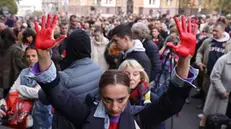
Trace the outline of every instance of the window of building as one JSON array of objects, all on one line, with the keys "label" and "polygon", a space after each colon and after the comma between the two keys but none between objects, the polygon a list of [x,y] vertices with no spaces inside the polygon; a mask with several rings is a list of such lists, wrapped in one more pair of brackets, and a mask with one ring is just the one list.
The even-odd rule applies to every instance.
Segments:
[{"label": "window of building", "polygon": [[155,4],[155,0],[149,0],[149,5],[154,5]]},{"label": "window of building", "polygon": [[106,13],[110,13],[110,8],[106,8]]},{"label": "window of building", "polygon": [[165,5],[169,6],[171,4],[172,0],[166,0],[166,1]]},{"label": "window of building", "polygon": [[111,4],[112,2],[112,0],[106,0],[106,4]]}]

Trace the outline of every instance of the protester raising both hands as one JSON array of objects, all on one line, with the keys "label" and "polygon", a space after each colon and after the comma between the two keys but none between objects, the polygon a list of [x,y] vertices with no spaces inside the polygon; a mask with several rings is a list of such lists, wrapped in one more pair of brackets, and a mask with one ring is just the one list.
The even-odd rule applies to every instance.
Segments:
[{"label": "protester raising both hands", "polygon": [[[189,66],[191,58],[194,54],[196,41],[195,33],[197,29],[196,24],[193,32],[191,32],[191,23],[189,18],[188,26],[186,30],[185,16],[182,16],[182,23],[180,24],[179,20],[175,18],[178,30],[180,34],[181,43],[177,46],[170,44],[167,45],[174,50],[180,57],[180,58],[176,67],[172,73],[168,91],[161,96],[158,101],[152,102],[149,106],[140,108],[129,104],[129,100],[130,92],[129,94],[130,79],[124,72],[116,70],[110,70],[105,72],[101,77],[99,84],[100,101],[97,105],[87,103],[85,104],[81,103],[79,99],[77,99],[73,93],[66,89],[66,84],[60,81],[62,78],[57,75],[54,63],[51,61],[48,49],[58,42],[62,40],[62,38],[56,41],[51,38],[52,32],[54,28],[53,25],[56,23],[57,17],[56,15],[51,23],[49,16],[48,17],[47,27],[45,27],[45,20],[43,20],[42,29],[38,31],[38,35],[36,39],[36,46],[39,50],[39,67],[35,79],[39,82],[41,87],[46,94],[48,99],[54,108],[60,112],[64,116],[77,128],[90,129],[100,129],[104,128],[109,129],[137,129],[138,127],[142,129],[150,129],[154,125],[158,124],[177,113],[181,110],[192,86],[192,81],[196,78],[198,71]],[[42,34],[46,32],[46,35]],[[65,105],[65,108],[62,106]]]}]

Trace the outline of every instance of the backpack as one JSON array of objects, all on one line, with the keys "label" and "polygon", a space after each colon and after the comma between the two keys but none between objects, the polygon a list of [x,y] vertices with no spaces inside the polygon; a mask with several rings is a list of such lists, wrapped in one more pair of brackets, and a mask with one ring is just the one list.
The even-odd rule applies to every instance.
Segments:
[{"label": "backpack", "polygon": [[224,115],[220,114],[216,114],[214,115],[208,115],[206,121],[206,128],[211,129],[221,129],[222,124],[223,125],[226,125],[227,127],[227,129],[231,129],[231,119]]}]

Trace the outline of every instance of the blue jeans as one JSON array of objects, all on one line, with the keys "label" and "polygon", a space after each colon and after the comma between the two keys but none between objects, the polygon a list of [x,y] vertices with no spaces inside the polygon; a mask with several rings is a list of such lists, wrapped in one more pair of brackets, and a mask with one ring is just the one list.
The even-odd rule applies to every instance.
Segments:
[{"label": "blue jeans", "polygon": [[38,100],[37,100],[34,102],[32,114],[33,120],[33,125],[32,129],[51,129],[52,122],[52,118],[53,116],[51,111],[52,109],[51,105],[44,105]]}]

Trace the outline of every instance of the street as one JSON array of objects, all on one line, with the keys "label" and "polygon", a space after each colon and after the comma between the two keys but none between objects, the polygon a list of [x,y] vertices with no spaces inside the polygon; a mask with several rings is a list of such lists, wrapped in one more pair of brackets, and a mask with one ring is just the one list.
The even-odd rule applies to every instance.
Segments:
[{"label": "street", "polygon": [[[173,119],[173,128],[171,128],[171,120],[170,118],[167,122],[166,129],[198,129],[199,127],[199,123],[200,119],[198,118],[197,117],[198,114],[202,112],[202,110],[200,109],[196,109],[196,106],[200,104],[200,101],[195,99],[190,99],[190,103],[189,104],[185,104],[182,110],[179,114],[179,116],[174,116]],[[196,94],[195,93],[193,88],[192,94]]]}]

